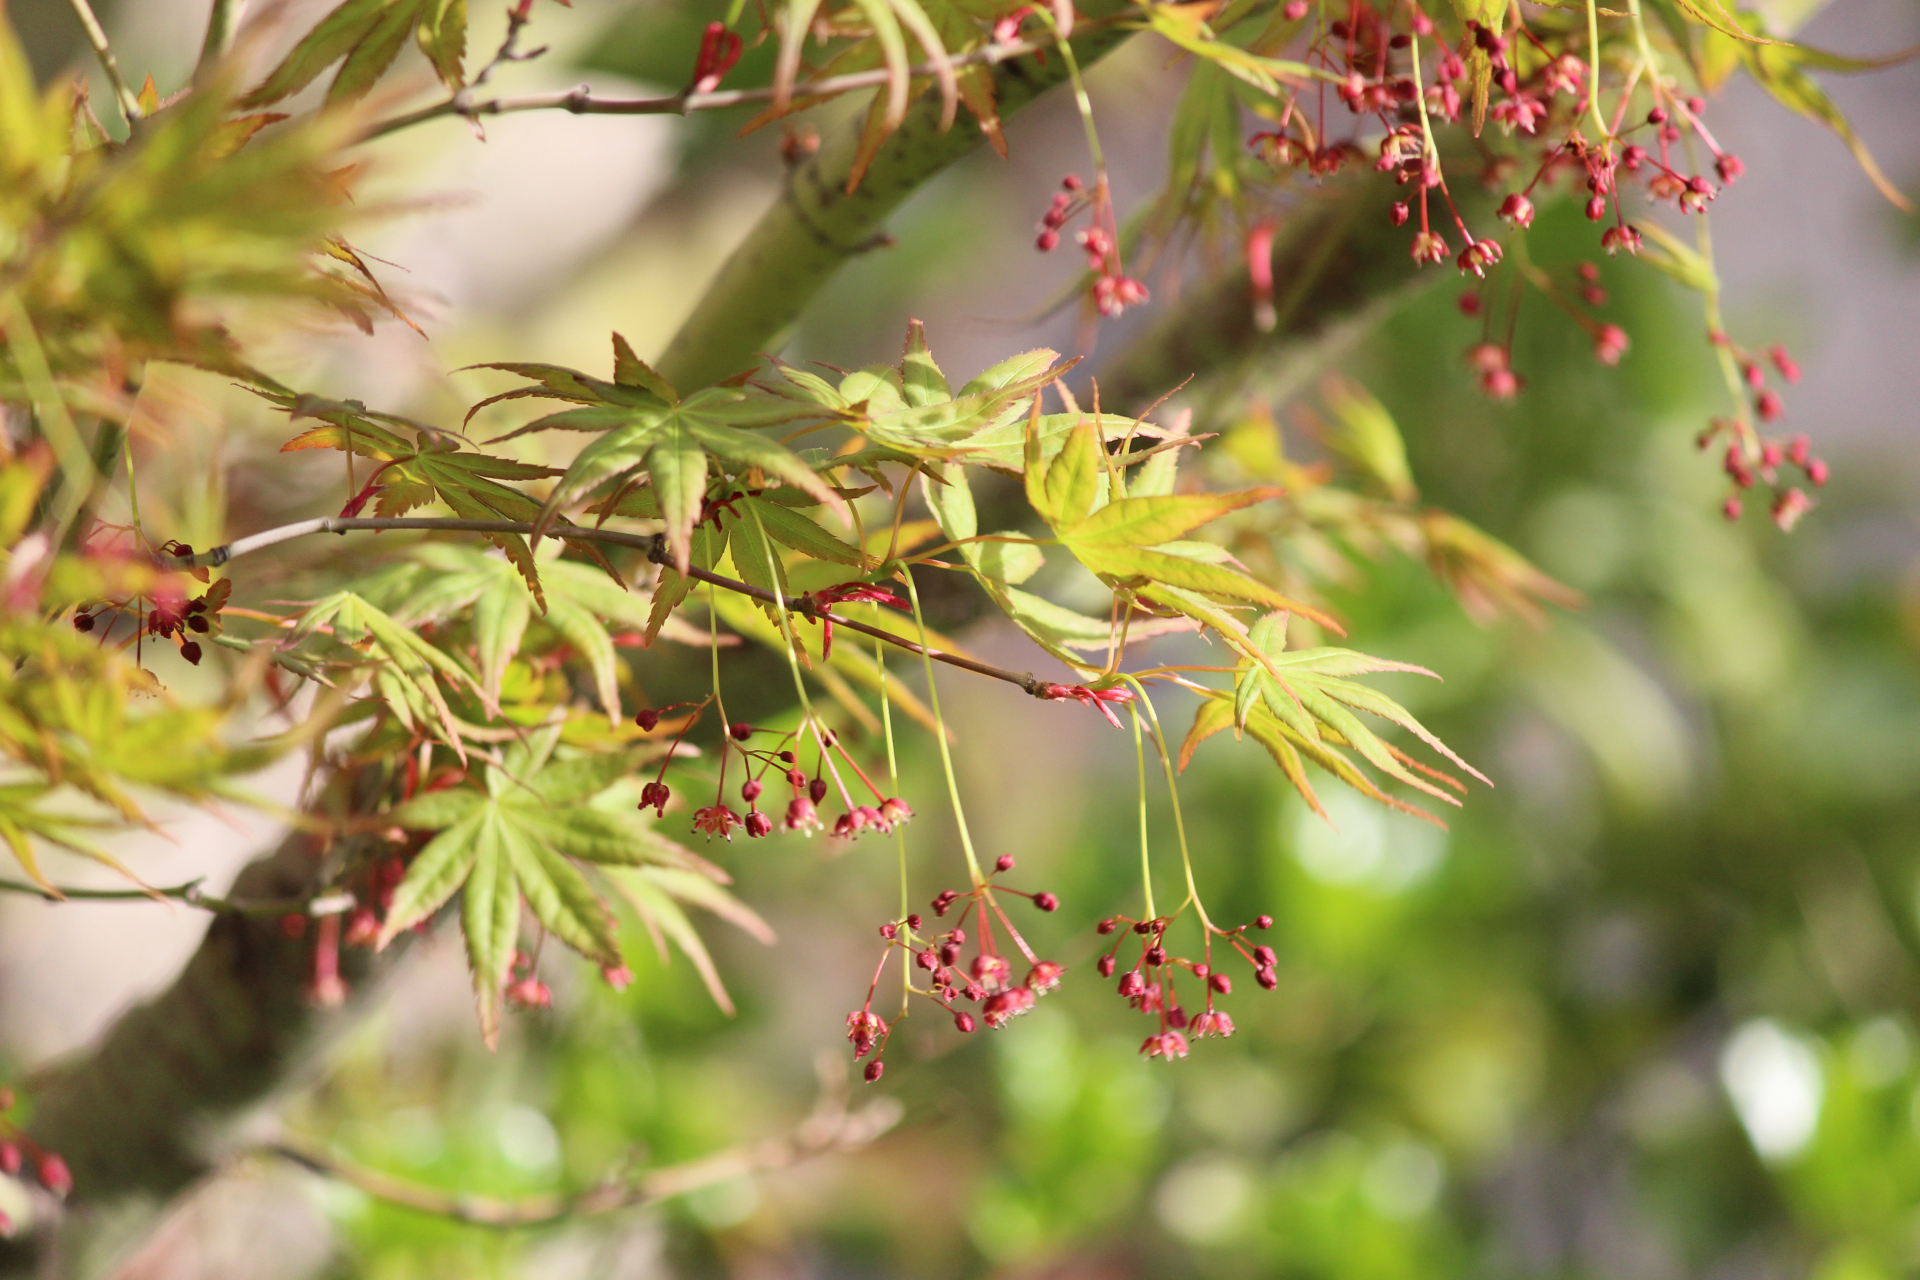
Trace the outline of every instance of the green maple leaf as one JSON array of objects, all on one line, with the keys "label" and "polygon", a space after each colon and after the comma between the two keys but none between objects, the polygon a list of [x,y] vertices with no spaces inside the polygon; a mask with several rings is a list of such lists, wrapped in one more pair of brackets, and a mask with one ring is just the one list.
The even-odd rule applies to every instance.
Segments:
[{"label": "green maple leaf", "polygon": [[491,1048],[497,1039],[501,996],[518,942],[522,900],[549,934],[604,967],[621,964],[615,917],[578,864],[668,868],[713,879],[722,878],[715,868],[657,833],[634,813],[592,804],[633,770],[635,757],[619,754],[554,759],[558,727],[536,732],[505,750],[500,763],[484,766],[481,785],[418,795],[389,814],[400,827],[438,832],[414,859],[395,893],[378,941],[380,946],[427,918],[459,893],[463,928],[484,1037]]},{"label": "green maple leaf", "polygon": [[412,34],[444,84],[453,91],[462,87],[467,25],[467,0],[344,0],[307,34],[242,102],[245,107],[267,106],[299,92],[336,61],[342,63],[326,95],[329,104],[354,100],[364,95],[390,66]]}]

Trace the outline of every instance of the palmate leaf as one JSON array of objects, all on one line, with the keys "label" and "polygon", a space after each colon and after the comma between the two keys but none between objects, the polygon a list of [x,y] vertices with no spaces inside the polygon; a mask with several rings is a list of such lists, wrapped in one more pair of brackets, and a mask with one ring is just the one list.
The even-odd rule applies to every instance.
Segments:
[{"label": "palmate leaf", "polygon": [[290,647],[328,627],[337,642],[367,649],[378,661],[372,673],[375,689],[402,724],[412,728],[418,720],[438,729],[443,740],[464,759],[466,750],[456,721],[440,689],[440,679],[479,692],[473,676],[459,661],[425,640],[384,611],[353,591],[340,590],[310,605],[286,637],[285,646]]},{"label": "palmate leaf", "polygon": [[424,920],[460,892],[462,920],[483,1034],[490,1048],[497,1042],[501,996],[517,944],[522,899],[545,931],[604,967],[621,963],[614,915],[576,863],[670,868],[691,876],[720,877],[715,867],[655,833],[641,818],[623,810],[595,807],[590,801],[614,786],[633,768],[633,758],[619,754],[554,760],[558,729],[539,730],[506,750],[500,764],[484,766],[484,785],[423,794],[393,810],[388,817],[400,827],[438,832],[413,861],[395,892],[378,940],[380,946]]},{"label": "palmate leaf", "polygon": [[[282,446],[282,452],[331,447],[375,460],[381,464],[365,491],[349,502],[348,511],[371,496],[377,516],[396,517],[437,500],[462,519],[532,522],[540,513],[540,504],[524,493],[500,482],[547,478],[561,473],[557,469],[464,450],[459,437],[402,417],[369,411],[356,402],[343,402],[259,392],[295,417],[316,417],[323,425],[307,430]],[[545,606],[535,561],[525,537],[517,534],[486,534],[486,538],[505,553],[524,576],[541,607]],[[417,435],[409,442],[392,428],[411,429]],[[576,547],[597,558],[599,551],[576,543]]]},{"label": "palmate leaf", "polygon": [[301,40],[252,92],[241,101],[244,107],[266,106],[299,92],[336,61],[342,63],[327,93],[328,104],[356,100],[368,91],[392,63],[412,34],[444,84],[453,91],[462,87],[467,25],[467,0],[344,0]]},{"label": "palmate leaf", "polygon": [[[1249,629],[1247,639],[1262,660],[1245,660],[1238,668],[1229,721],[1237,732],[1254,729],[1257,740],[1282,739],[1289,749],[1325,764],[1332,746],[1345,745],[1382,773],[1448,803],[1458,803],[1450,793],[1418,774],[1404,755],[1387,746],[1354,712],[1363,711],[1405,728],[1446,759],[1482,782],[1488,781],[1401,706],[1377,690],[1351,680],[1354,675],[1399,671],[1439,678],[1426,669],[1338,648],[1287,651],[1287,614],[1275,613],[1262,618]],[[1348,781],[1351,763],[1327,766]],[[1209,710],[1207,728],[1211,733],[1218,710]],[[1288,769],[1284,751],[1275,754]],[[1301,793],[1312,802],[1309,788]]]}]

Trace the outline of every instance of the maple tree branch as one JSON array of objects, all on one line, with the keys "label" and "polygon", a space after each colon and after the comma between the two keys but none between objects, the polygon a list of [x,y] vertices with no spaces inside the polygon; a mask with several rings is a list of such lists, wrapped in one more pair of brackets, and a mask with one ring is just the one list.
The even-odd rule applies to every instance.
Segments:
[{"label": "maple tree branch", "polygon": [[[533,535],[536,526],[529,522],[429,517],[321,517],[273,528],[190,557],[156,557],[164,568],[183,569],[219,567],[240,556],[316,533],[409,530]],[[779,607],[817,622],[827,622],[865,634],[913,653],[971,672],[1015,684],[1033,696],[1045,698],[1055,686],[1029,672],[1017,672],[944,651],[928,648],[878,627],[834,613],[807,594],[782,601],[770,591],[691,565],[687,577]],[[594,541],[643,551],[654,564],[670,564],[664,535],[631,533],[594,527],[566,525],[549,528],[548,535],[566,541]]]},{"label": "maple tree branch", "polygon": [[[381,137],[435,119],[452,116],[471,118],[541,110],[563,110],[576,114],[642,115],[694,113],[774,100],[775,87],[697,92],[688,89],[673,95],[651,98],[598,98],[586,85],[566,92],[475,100],[464,90],[439,103],[371,125],[362,140]],[[791,94],[797,109],[840,94],[887,84],[892,73],[885,67],[797,84]],[[992,43],[949,60],[951,67],[991,66],[1048,49],[1052,40]],[[934,64],[922,63],[909,68],[909,77],[922,78],[934,75]]]},{"label": "maple tree branch", "polygon": [[71,901],[149,903],[164,901],[175,902],[214,913],[278,917],[290,914],[319,915],[339,914],[351,909],[355,902],[350,895],[310,898],[229,899],[207,893],[201,888],[204,878],[197,878],[175,886],[109,889],[44,885],[0,877],[0,891],[36,897],[49,902]]},{"label": "maple tree branch", "polygon": [[[896,1099],[882,1098],[850,1113],[846,1108],[844,1077],[829,1087],[828,1065],[822,1065],[823,1093],[811,1114],[790,1133],[777,1138],[742,1144],[694,1160],[632,1176],[615,1173],[587,1190],[573,1195],[547,1194],[510,1199],[448,1191],[413,1182],[360,1164],[307,1140],[283,1137],[258,1149],[392,1204],[470,1225],[503,1229],[524,1228],[647,1205],[744,1175],[771,1172],[816,1158],[865,1148],[894,1127],[904,1112]],[[834,1077],[841,1077],[837,1061],[831,1064]]]}]

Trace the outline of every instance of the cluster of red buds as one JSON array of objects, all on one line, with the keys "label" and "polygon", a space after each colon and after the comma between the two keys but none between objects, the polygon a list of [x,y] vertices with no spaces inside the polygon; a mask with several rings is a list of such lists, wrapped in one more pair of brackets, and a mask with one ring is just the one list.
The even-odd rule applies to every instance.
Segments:
[{"label": "cluster of red buds", "polygon": [[1044,254],[1059,245],[1061,230],[1083,211],[1089,213],[1089,225],[1076,234],[1076,241],[1086,253],[1087,269],[1095,276],[1090,291],[1097,312],[1108,318],[1118,317],[1127,307],[1143,304],[1150,298],[1145,284],[1125,274],[1119,250],[1118,235],[1109,195],[1103,179],[1090,192],[1077,175],[1069,174],[1062,179],[1062,191],[1055,193],[1051,206],[1042,219],[1035,247]]},{"label": "cluster of red buds", "polygon": [[[169,575],[136,598],[101,603],[76,610],[72,620],[75,629],[84,634],[94,631],[102,618],[132,612],[140,619],[141,634],[160,639],[174,639],[184,660],[197,666],[204,652],[194,635],[206,635],[214,631],[215,624],[230,595],[231,581],[224,579],[212,584],[198,597],[190,597],[177,577]],[[192,546],[169,540],[159,550],[178,559],[189,560],[195,555]],[[204,569],[192,572],[203,583],[209,576]],[[115,555],[88,547],[89,554]]]},{"label": "cluster of red buds", "polygon": [[[10,1118],[17,1100],[11,1088],[0,1087],[0,1174],[18,1178],[30,1158],[39,1182],[56,1197],[64,1198],[73,1187],[73,1177],[65,1161],[58,1155],[39,1146]],[[0,1210],[0,1235],[11,1234],[13,1224],[4,1212]]]},{"label": "cluster of red buds", "polygon": [[[997,883],[996,876],[1014,868],[1014,857],[1001,855],[987,878],[966,891],[944,890],[929,904],[935,916],[941,919],[960,907],[949,929],[923,932],[925,920],[917,913],[879,927],[885,946],[862,1007],[848,1014],[847,1027],[856,1062],[871,1057],[863,1072],[867,1082],[877,1082],[885,1071],[881,1056],[892,1030],[906,1009],[889,1021],[873,1011],[874,998],[887,962],[897,949],[908,968],[907,990],[933,1001],[952,1016],[957,1031],[971,1034],[983,1020],[990,1029],[1002,1029],[1014,1018],[1032,1009],[1039,998],[1059,985],[1065,967],[1038,957],[995,899],[999,893],[1028,898],[1040,911],[1057,911],[1059,902],[1052,893],[1018,891]],[[1013,961],[1001,952],[996,936],[996,921],[1028,966],[1024,977],[1015,983]],[[924,988],[911,984],[915,970],[927,974]],[[978,1019],[973,1011],[954,1007],[960,1000],[978,1005]],[[974,951],[969,961],[963,954],[971,941]],[[968,921],[973,920],[974,936],[969,936]]]},{"label": "cluster of red buds", "polygon": [[1035,695],[1045,700],[1072,700],[1097,710],[1116,728],[1123,727],[1112,709],[1112,705],[1127,705],[1133,703],[1135,695],[1131,689],[1119,686],[1100,689],[1094,689],[1084,685],[1065,685],[1050,683],[1041,686]]},{"label": "cluster of red buds", "polygon": [[[836,789],[846,808],[831,824],[832,835],[849,840],[867,832],[888,833],[912,819],[914,810],[902,799],[883,794],[833,731],[808,720],[796,729],[780,734],[776,745],[766,748],[747,746],[757,735],[771,732],[740,721],[728,726],[722,742],[720,776],[713,804],[694,812],[694,831],[730,840],[733,829],[740,828],[752,839],[768,836],[775,830],[775,818],[759,807],[770,776],[776,774],[792,789],[780,825],[790,831],[806,833],[826,828],[818,808]],[[664,775],[672,754],[663,758],[657,777],[643,786],[638,808],[661,815],[672,794]],[[738,790],[746,809],[744,815],[734,810],[725,797],[728,763],[737,753],[749,774]],[[874,803],[860,803],[852,796],[839,769],[842,763],[872,795]],[[688,704],[637,713],[636,723],[647,731],[657,728],[664,713]],[[799,751],[810,738],[817,751],[815,769],[811,777],[799,766]],[[710,699],[697,704],[674,740],[676,746],[698,719]]]},{"label": "cluster of red buds", "polygon": [[[1829,464],[1811,453],[1811,441],[1803,433],[1784,440],[1760,437],[1740,422],[1716,417],[1695,441],[1699,448],[1706,451],[1724,434],[1728,439],[1722,464],[1733,489],[1721,507],[1728,521],[1738,520],[1745,510],[1741,494],[1753,488],[1757,478],[1774,492],[1768,513],[1780,530],[1789,532],[1813,506],[1813,499],[1801,488],[1784,480],[1786,466],[1798,469],[1813,488],[1823,487],[1829,479]],[[1758,358],[1734,346],[1724,334],[1714,334],[1714,341],[1727,348],[1739,367],[1742,379],[1753,395],[1753,413],[1762,423],[1774,423],[1785,413],[1779,395],[1767,386],[1767,372]],[[1799,367],[1778,343],[1766,352],[1766,360],[1787,384],[1799,381]]]},{"label": "cluster of red buds", "polygon": [[[1277,987],[1277,955],[1270,946],[1249,944],[1246,937],[1248,929],[1268,930],[1274,921],[1263,914],[1253,922],[1228,931],[1206,924],[1206,951],[1200,961],[1171,955],[1166,949],[1165,936],[1172,919],[1168,917],[1137,921],[1121,915],[1101,921],[1096,930],[1103,936],[1118,935],[1109,951],[1095,963],[1101,977],[1112,977],[1118,967],[1117,952],[1130,935],[1139,940],[1140,953],[1120,976],[1117,991],[1134,1009],[1158,1017],[1159,1031],[1148,1036],[1140,1048],[1144,1056],[1170,1059],[1188,1056],[1190,1037],[1231,1037],[1235,1028],[1229,1014],[1215,1008],[1215,997],[1232,993],[1232,979],[1212,965],[1214,938],[1219,937],[1253,967],[1256,982],[1266,991]],[[1201,985],[1204,1002],[1201,1012],[1191,1014],[1180,1002],[1175,980],[1182,969]]]}]

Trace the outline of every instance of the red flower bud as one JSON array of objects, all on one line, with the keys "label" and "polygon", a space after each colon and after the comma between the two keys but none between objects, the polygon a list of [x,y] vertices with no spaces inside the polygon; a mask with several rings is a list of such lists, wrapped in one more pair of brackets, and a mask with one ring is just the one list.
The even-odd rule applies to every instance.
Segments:
[{"label": "red flower bud", "polygon": [[1604,197],[1594,194],[1587,202],[1585,208],[1586,217],[1591,221],[1598,222],[1605,218],[1607,207],[1607,203]]},{"label": "red flower bud", "polygon": [[1271,929],[1273,925],[1273,918],[1267,914],[1262,914],[1255,919],[1254,926],[1263,931]]},{"label": "red flower bud", "polygon": [[635,720],[636,725],[646,731],[651,732],[656,728],[661,718],[661,712],[653,709],[643,709],[636,713]]},{"label": "red flower bud", "polygon": [[1776,344],[1768,349],[1769,358],[1784,379],[1790,384],[1799,382],[1800,370],[1781,345]]},{"label": "red flower bud", "polygon": [[1264,945],[1254,947],[1253,953],[1256,967],[1270,968],[1277,965],[1277,955],[1272,947]]},{"label": "red flower bud", "polygon": [[1762,421],[1770,422],[1779,418],[1783,412],[1783,405],[1778,395],[1770,391],[1759,394],[1755,401],[1755,411]]},{"label": "red flower bud", "polygon": [[1535,215],[1535,210],[1531,201],[1523,194],[1515,193],[1506,197],[1499,209],[1498,216],[1524,229],[1530,225]]},{"label": "red flower bud", "polygon": [[742,786],[741,791],[742,798],[750,804],[756,800],[763,792],[763,783],[758,779],[749,778]]},{"label": "red flower bud", "polygon": [[1118,993],[1122,996],[1130,999],[1143,995],[1147,987],[1143,977],[1138,970],[1131,970],[1121,976],[1118,986]]},{"label": "red flower bud", "polygon": [[71,1173],[65,1161],[58,1155],[51,1153],[45,1153],[38,1160],[38,1172],[40,1180],[45,1187],[57,1197],[63,1198],[72,1190],[73,1182]]},{"label": "red flower bud", "polygon": [[1116,967],[1115,958],[1111,955],[1104,955],[1096,962],[1096,969],[1100,976],[1104,978],[1111,977]]},{"label": "red flower bud", "polygon": [[1041,232],[1036,240],[1036,249],[1042,253],[1051,252],[1059,244],[1059,235],[1055,230],[1047,229]]},{"label": "red flower bud", "polygon": [[1215,992],[1223,995],[1231,993],[1232,985],[1230,978],[1226,975],[1221,973],[1212,973],[1207,978],[1208,986]]},{"label": "red flower bud", "polygon": [[955,1014],[954,1020],[956,1028],[963,1033],[972,1033],[976,1028],[976,1023],[972,1013],[964,1011],[960,1011]]},{"label": "red flower bud", "polygon": [[1003,854],[996,859],[995,866],[996,872],[1004,872],[1012,869],[1015,865],[1015,861],[1012,856]]},{"label": "red flower bud", "polygon": [[808,797],[816,806],[824,801],[828,792],[828,784],[824,778],[815,778],[808,786]]},{"label": "red flower bud", "polygon": [[1274,990],[1277,986],[1277,977],[1273,968],[1261,968],[1256,971],[1256,980],[1261,987],[1268,990]]},{"label": "red flower bud", "polygon": [[755,731],[751,725],[745,722],[735,722],[728,730],[731,737],[737,741],[744,741],[750,738]]},{"label": "red flower bud", "polygon": [[864,1080],[868,1083],[874,1083],[880,1080],[884,1072],[884,1063],[877,1059],[867,1064],[863,1073]]},{"label": "red flower bud", "polygon": [[1405,202],[1395,202],[1390,209],[1390,222],[1392,226],[1397,227],[1405,225],[1410,218],[1410,206]]},{"label": "red flower bud", "polygon": [[1743,505],[1741,500],[1737,495],[1728,497],[1723,504],[1722,511],[1725,518],[1730,522],[1739,520],[1743,512]]},{"label": "red flower bud", "polygon": [[772,820],[764,813],[756,809],[749,812],[745,817],[744,824],[746,832],[749,837],[758,838],[769,835],[773,828]]},{"label": "red flower bud", "polygon": [[1044,912],[1052,912],[1057,910],[1059,904],[1056,896],[1048,891],[1035,894],[1033,898],[1034,905]]}]

